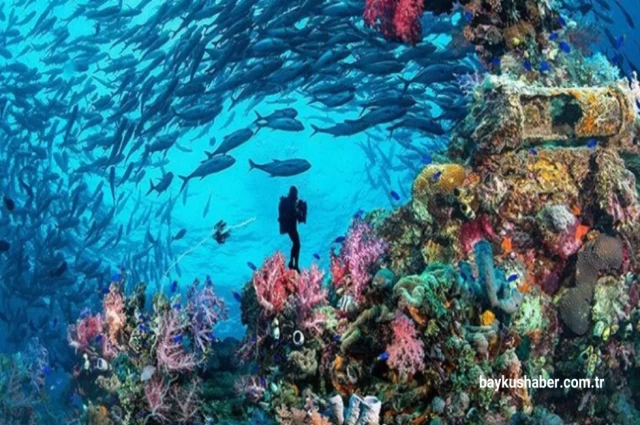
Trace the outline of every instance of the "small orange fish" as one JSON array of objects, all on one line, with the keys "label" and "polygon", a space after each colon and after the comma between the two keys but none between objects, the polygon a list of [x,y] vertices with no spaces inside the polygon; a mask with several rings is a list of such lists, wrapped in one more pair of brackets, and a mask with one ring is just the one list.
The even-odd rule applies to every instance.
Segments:
[{"label": "small orange fish", "polygon": [[579,216],[582,214],[582,210],[580,206],[576,205],[574,205],[571,210],[574,215]]},{"label": "small orange fish", "polygon": [[526,281],[524,282],[522,282],[518,287],[518,291],[523,294],[526,294],[530,292],[531,290],[531,285]]},{"label": "small orange fish", "polygon": [[584,237],[589,231],[589,226],[588,226],[581,224],[577,226],[575,234],[575,239],[578,241],[582,241]]},{"label": "small orange fish", "polygon": [[512,244],[512,239],[509,237],[507,237],[502,240],[502,245],[501,243],[502,248],[505,253],[509,253],[512,252],[513,249]]}]

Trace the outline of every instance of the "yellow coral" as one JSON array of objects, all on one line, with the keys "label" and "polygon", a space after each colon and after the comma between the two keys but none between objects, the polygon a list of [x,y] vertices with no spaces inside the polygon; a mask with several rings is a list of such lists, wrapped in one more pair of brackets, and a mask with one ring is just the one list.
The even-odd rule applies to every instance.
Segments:
[{"label": "yellow coral", "polygon": [[413,188],[413,195],[414,199],[423,198],[433,193],[451,193],[454,189],[463,185],[466,177],[466,170],[464,166],[457,164],[431,164],[424,168],[414,181]]},{"label": "yellow coral", "polygon": [[490,310],[486,310],[480,317],[480,322],[482,326],[489,326],[493,324],[496,318],[494,313]]},{"label": "yellow coral", "polygon": [[544,155],[540,155],[538,160],[532,163],[528,164],[528,169],[535,174],[538,179],[538,183],[542,186],[541,189],[545,191],[550,191],[560,187],[564,188],[572,186],[572,177],[565,165],[551,160],[544,157]]},{"label": "yellow coral", "polygon": [[434,262],[441,261],[445,258],[442,245],[432,240],[427,241],[422,250],[423,260],[428,264]]}]

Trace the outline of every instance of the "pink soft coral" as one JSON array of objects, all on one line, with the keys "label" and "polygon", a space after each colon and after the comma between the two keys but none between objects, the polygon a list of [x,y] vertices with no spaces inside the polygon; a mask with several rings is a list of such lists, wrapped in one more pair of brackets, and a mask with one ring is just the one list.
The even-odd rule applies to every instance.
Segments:
[{"label": "pink soft coral", "polygon": [[367,25],[378,29],[388,40],[398,40],[407,43],[415,44],[421,40],[421,34],[422,30],[420,20],[424,11],[424,0],[367,0],[363,17]]},{"label": "pink soft coral", "polygon": [[388,358],[387,363],[390,367],[398,372],[402,380],[409,379],[418,372],[423,371],[425,367],[424,358],[424,347],[423,343],[417,336],[417,332],[413,322],[406,315],[399,311],[396,311],[396,315],[391,325],[393,336],[393,341],[387,348]]},{"label": "pink soft coral", "polygon": [[68,329],[67,338],[70,345],[72,347],[77,351],[78,350],[84,351],[89,348],[90,343],[94,341],[97,336],[102,334],[103,328],[103,320],[99,313],[95,316],[88,314],[86,317],[79,319],[75,325],[70,325]]},{"label": "pink soft coral", "polygon": [[303,270],[296,282],[295,303],[298,323],[303,330],[312,330],[319,334],[321,325],[323,317],[313,311],[317,306],[327,305],[327,290],[322,287],[324,272],[314,264],[311,268]]},{"label": "pink soft coral", "polygon": [[266,385],[263,379],[256,376],[242,376],[235,382],[234,386],[236,394],[245,398],[250,404],[257,404],[264,398],[266,391]]},{"label": "pink soft coral", "polygon": [[253,285],[255,289],[258,302],[261,306],[263,310],[263,314],[268,317],[272,317],[281,312],[284,308],[288,295],[293,287],[296,277],[296,272],[287,268],[285,262],[285,258],[282,253],[278,252],[266,260],[262,267],[254,273],[253,280]]},{"label": "pink soft coral", "polygon": [[159,376],[155,376],[145,384],[144,389],[145,397],[149,413],[149,417],[160,423],[172,424],[171,415],[171,409],[169,397],[170,386]]},{"label": "pink soft coral", "polygon": [[386,248],[385,242],[376,237],[370,225],[363,220],[357,219],[352,224],[345,239],[339,258],[332,258],[332,263],[331,267],[334,277],[347,271],[349,278],[341,277],[340,281],[333,281],[334,286],[342,286],[345,290],[345,294],[353,297],[357,302],[361,302],[364,290],[366,286],[370,281],[372,277],[370,271],[371,267],[379,261],[384,253]]},{"label": "pink soft coral", "polygon": [[206,353],[213,340],[213,328],[218,322],[227,318],[227,311],[223,300],[215,295],[213,284],[208,276],[207,281],[202,289],[198,288],[198,283],[197,281],[189,288],[187,310],[189,317],[191,332],[194,338],[196,345],[201,352]]},{"label": "pink soft coral", "polygon": [[124,309],[124,299],[119,286],[117,283],[113,283],[110,287],[108,292],[105,296],[103,302],[103,308],[104,318],[110,343],[114,347],[120,347],[120,338],[126,323],[126,317]]},{"label": "pink soft coral", "polygon": [[195,419],[200,416],[201,404],[200,390],[202,382],[198,377],[195,378],[190,378],[189,382],[182,385],[174,385],[171,387],[170,394],[174,407],[174,419],[173,423],[186,424],[201,423]]},{"label": "pink soft coral", "polygon": [[184,320],[180,312],[174,309],[171,309],[161,317],[161,322],[158,334],[158,338],[156,352],[158,366],[170,372],[186,372],[191,371],[197,367],[200,363],[195,354],[187,352],[183,345],[183,338],[189,327],[189,323]]}]

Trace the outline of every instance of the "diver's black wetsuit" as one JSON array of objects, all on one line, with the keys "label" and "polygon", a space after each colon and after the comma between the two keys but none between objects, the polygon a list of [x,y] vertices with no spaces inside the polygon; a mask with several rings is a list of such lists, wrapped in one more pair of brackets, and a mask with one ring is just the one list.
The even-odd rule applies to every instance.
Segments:
[{"label": "diver's black wetsuit", "polygon": [[290,190],[288,197],[282,197],[279,210],[280,234],[287,233],[292,242],[291,255],[288,267],[299,271],[299,256],[301,247],[299,234],[297,228],[297,221],[298,221],[296,208],[297,204],[297,190]]}]

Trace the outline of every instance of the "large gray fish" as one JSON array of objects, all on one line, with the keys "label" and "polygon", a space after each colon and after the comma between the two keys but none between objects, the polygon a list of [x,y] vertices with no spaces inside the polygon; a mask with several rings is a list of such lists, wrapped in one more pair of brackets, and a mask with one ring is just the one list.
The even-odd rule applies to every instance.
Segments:
[{"label": "large gray fish", "polygon": [[225,154],[249,140],[254,134],[251,129],[245,128],[237,131],[228,135],[224,137],[223,142],[219,145],[215,151],[206,153],[210,159],[213,155]]},{"label": "large gray fish", "polygon": [[202,180],[205,177],[211,174],[217,173],[231,167],[236,162],[235,158],[228,155],[216,155],[200,164],[189,176],[178,176],[183,180],[183,184],[180,190],[180,194],[191,179],[198,177]]},{"label": "large gray fish", "polygon": [[274,130],[279,130],[293,132],[299,132],[304,130],[304,125],[294,117],[284,116],[276,116],[272,115],[266,118],[261,116],[258,112],[255,112],[257,116],[257,120],[255,121],[258,126],[258,131],[262,128],[266,127],[270,128]]},{"label": "large gray fish", "polygon": [[157,192],[158,196],[167,190],[171,184],[174,176],[172,172],[168,172],[163,176],[159,182],[155,186],[152,180],[150,180],[150,188],[146,195],[148,195],[153,191]]},{"label": "large gray fish", "polygon": [[311,168],[311,164],[305,159],[290,159],[286,160],[274,160],[270,163],[264,164],[256,164],[253,160],[249,160],[250,170],[255,168],[263,171],[267,173],[272,177],[287,177],[297,175],[303,173]]}]

